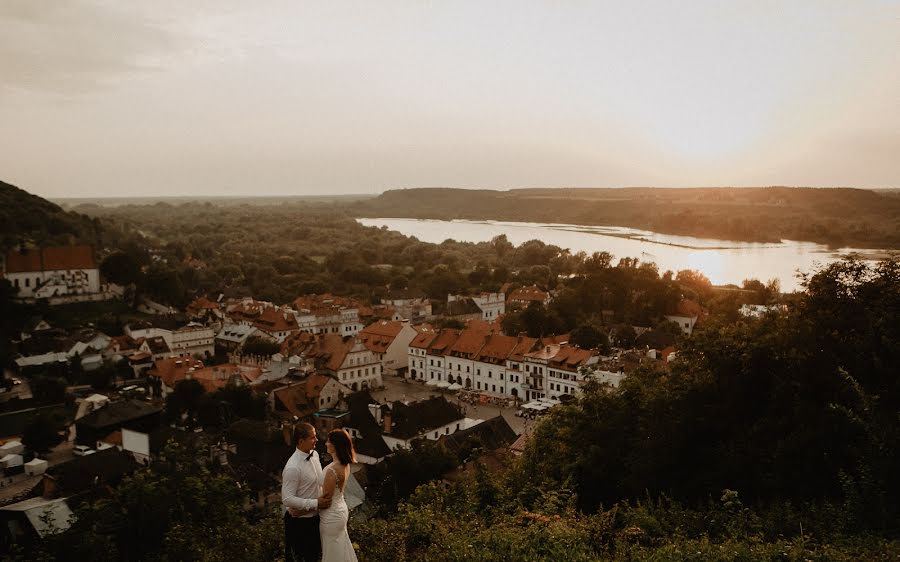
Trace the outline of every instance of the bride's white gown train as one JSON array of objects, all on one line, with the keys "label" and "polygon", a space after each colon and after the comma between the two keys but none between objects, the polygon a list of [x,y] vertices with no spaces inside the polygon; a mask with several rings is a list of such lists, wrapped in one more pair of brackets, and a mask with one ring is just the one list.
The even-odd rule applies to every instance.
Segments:
[{"label": "bride's white gown train", "polygon": [[335,489],[330,507],[319,512],[320,520],[320,533],[322,549],[322,562],[357,562],[357,558],[348,534],[347,525],[349,510],[344,497],[344,488],[346,483],[331,464],[324,470],[332,472],[336,480]]}]

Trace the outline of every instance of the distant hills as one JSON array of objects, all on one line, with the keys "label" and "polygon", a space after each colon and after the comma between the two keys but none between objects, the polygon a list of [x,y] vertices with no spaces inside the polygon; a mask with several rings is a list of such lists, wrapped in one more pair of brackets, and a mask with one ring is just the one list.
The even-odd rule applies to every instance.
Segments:
[{"label": "distant hills", "polygon": [[22,243],[36,245],[50,245],[76,243],[86,243],[93,244],[101,228],[100,223],[84,215],[66,211],[57,205],[10,184],[0,181],[0,246],[0,250],[5,251]]},{"label": "distant hills", "polygon": [[373,217],[490,220],[621,226],[679,235],[758,242],[771,242],[783,239],[818,242],[835,247],[851,247],[900,249],[900,196],[893,190],[876,191],[846,188],[812,188],[761,187],[757,188],[568,188],[516,189],[505,191],[428,188],[392,190],[370,200],[354,203],[352,209],[358,216]]}]

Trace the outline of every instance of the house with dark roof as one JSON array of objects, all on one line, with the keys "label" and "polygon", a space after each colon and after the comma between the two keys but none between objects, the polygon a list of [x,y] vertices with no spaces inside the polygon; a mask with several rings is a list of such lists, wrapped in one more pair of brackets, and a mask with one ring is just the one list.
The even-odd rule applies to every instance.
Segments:
[{"label": "house with dark roof", "polygon": [[502,415],[498,415],[468,428],[440,437],[439,441],[459,458],[466,459],[477,449],[483,452],[506,448],[516,441],[517,435]]},{"label": "house with dark roof", "polygon": [[318,411],[314,416],[316,428],[324,434],[336,428],[344,428],[349,432],[354,441],[354,446],[357,453],[357,462],[364,464],[375,464],[391,453],[390,449],[383,438],[384,428],[384,412],[389,410],[389,406],[381,404],[373,398],[369,392],[364,390],[345,396],[335,408]]},{"label": "house with dark roof", "polygon": [[288,421],[309,420],[314,413],[320,410],[334,407],[342,397],[351,394],[351,389],[338,381],[330,375],[311,373],[299,382],[279,387],[269,393],[269,409],[278,418]]},{"label": "house with dark roof", "polygon": [[160,425],[161,421],[162,408],[144,401],[131,399],[109,404],[75,421],[76,431],[76,443],[92,447],[99,441],[115,431],[125,428],[144,432],[148,432]]},{"label": "house with dark roof", "polygon": [[447,401],[443,396],[436,396],[428,399],[407,403],[396,401],[390,404],[390,410],[383,412],[384,432],[383,439],[390,449],[409,448],[413,440],[422,439],[437,440],[443,435],[448,435],[481,422],[466,417],[461,407]]},{"label": "house with dark roof", "polygon": [[115,447],[111,447],[91,454],[74,458],[69,461],[49,467],[43,475],[42,482],[42,494],[44,498],[70,497],[79,494],[92,491],[109,486],[115,486],[127,475],[133,472],[139,466],[130,453],[122,451]]}]

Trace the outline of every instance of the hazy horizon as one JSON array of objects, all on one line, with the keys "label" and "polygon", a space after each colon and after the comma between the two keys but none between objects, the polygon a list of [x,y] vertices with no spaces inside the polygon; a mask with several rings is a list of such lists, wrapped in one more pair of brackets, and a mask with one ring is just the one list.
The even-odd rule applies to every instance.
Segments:
[{"label": "hazy horizon", "polygon": [[900,187],[900,140],[898,32],[899,3],[886,1],[698,2],[677,6],[664,2],[551,4],[528,2],[422,4],[342,2],[327,4],[279,1],[262,6],[204,0],[187,4],[165,0],[149,5],[121,5],[103,0],[41,5],[22,0],[0,3],[0,28],[7,40],[0,47],[0,123],[0,179],[46,198],[330,196],[375,195],[389,189],[441,186],[464,189],[655,186],[676,187],[839,186],[869,189]]}]

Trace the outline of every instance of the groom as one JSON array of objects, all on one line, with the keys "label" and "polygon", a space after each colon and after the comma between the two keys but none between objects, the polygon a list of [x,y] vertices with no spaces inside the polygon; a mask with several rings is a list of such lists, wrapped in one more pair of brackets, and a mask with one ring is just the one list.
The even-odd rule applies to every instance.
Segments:
[{"label": "groom", "polygon": [[317,442],[316,430],[311,424],[301,423],[294,428],[293,437],[296,449],[285,465],[282,475],[282,500],[284,508],[285,548],[285,562],[318,562],[321,556],[318,509],[327,508],[331,503],[330,499],[318,499],[323,481],[322,467],[315,446]]}]

